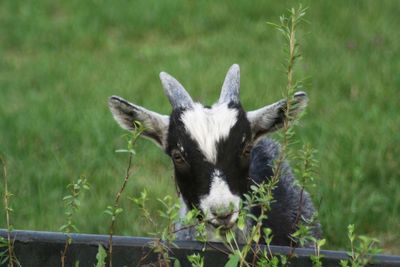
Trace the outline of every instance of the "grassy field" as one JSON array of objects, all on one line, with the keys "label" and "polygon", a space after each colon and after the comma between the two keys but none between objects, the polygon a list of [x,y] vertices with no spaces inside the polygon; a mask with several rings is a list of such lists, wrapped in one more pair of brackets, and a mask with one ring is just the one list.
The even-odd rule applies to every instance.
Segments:
[{"label": "grassy field", "polygon": [[[10,189],[15,195],[12,201],[14,210],[13,223],[17,229],[58,230],[64,219],[62,198],[66,193],[66,185],[83,174],[88,178],[92,186],[78,215],[77,224],[82,233],[106,233],[110,218],[102,212],[112,201],[123,179],[127,156],[113,151],[125,146],[124,133],[113,120],[106,105],[108,96],[116,94],[161,113],[169,113],[170,107],[162,92],[157,73],[164,70],[178,78],[190,92],[194,99],[210,104],[217,99],[225,73],[232,63],[240,63],[242,77],[241,96],[244,107],[251,110],[280,99],[286,80],[281,68],[283,58],[281,36],[265,21],[274,21],[289,8],[298,5],[298,1],[228,1],[224,3],[212,1],[60,1],[25,1],[3,0],[0,4],[0,152],[8,161]],[[299,77],[309,77],[306,82],[310,101],[307,113],[297,131],[300,139],[317,149],[320,163],[318,186],[313,194],[314,201],[319,204],[320,217],[328,243],[327,248],[346,248],[346,228],[349,223],[355,223],[358,232],[378,237],[387,253],[400,253],[400,74],[400,36],[397,31],[400,21],[398,1],[339,1],[303,1],[303,6],[309,6],[307,18],[310,23],[304,25],[300,34],[304,59],[296,70]],[[150,230],[127,197],[136,195],[146,187],[152,200],[149,204],[154,213],[159,205],[155,199],[175,193],[171,162],[148,140],[140,140],[137,149],[139,153],[135,160],[135,171],[121,203],[125,211],[118,220],[117,234],[142,235]],[[0,227],[6,227],[2,214]]]}]

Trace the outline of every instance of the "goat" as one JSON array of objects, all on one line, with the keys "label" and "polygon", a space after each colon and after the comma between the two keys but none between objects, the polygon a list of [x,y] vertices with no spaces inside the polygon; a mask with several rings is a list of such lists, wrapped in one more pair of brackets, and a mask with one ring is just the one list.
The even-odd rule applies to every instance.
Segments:
[{"label": "goat", "polygon": [[[208,223],[208,229],[215,228],[234,229],[238,218],[238,211],[244,194],[248,193],[250,185],[254,183],[258,184],[273,177],[273,163],[279,156],[279,145],[271,139],[261,137],[282,127],[285,117],[286,99],[253,111],[245,112],[239,100],[240,70],[238,65],[234,63],[229,70],[224,81],[218,102],[209,107],[193,101],[185,89],[175,78],[164,72],[160,73],[161,83],[173,109],[169,116],[160,114],[131,103],[117,96],[110,96],[109,106],[114,118],[123,129],[134,130],[134,121],[140,121],[145,127],[144,136],[152,140],[170,156],[173,162],[176,181],[182,204],[182,216],[190,209],[194,207],[199,209]],[[290,245],[290,235],[297,229],[296,218],[306,220],[311,218],[315,211],[309,194],[301,191],[294,181],[293,173],[285,160],[281,167],[281,173],[277,187],[273,190],[274,201],[268,214],[268,218],[263,224],[271,229],[274,237],[272,243],[276,245]],[[294,103],[289,118],[293,118],[304,110],[309,99],[304,92],[297,92],[294,96]],[[190,229],[179,234],[179,239],[194,239],[194,234]],[[316,222],[311,229],[313,236],[319,237],[321,232],[320,225]],[[257,209],[253,209],[253,213],[257,216]],[[300,203],[300,194],[303,201]]]}]

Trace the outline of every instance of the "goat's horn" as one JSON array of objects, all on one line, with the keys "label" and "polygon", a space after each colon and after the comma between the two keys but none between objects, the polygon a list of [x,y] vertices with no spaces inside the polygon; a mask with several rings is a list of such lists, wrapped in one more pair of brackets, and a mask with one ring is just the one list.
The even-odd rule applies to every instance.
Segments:
[{"label": "goat's horn", "polygon": [[221,103],[227,103],[231,102],[238,103],[239,101],[240,78],[240,69],[238,64],[233,64],[228,71],[225,78],[222,88],[219,100],[218,102]]},{"label": "goat's horn", "polygon": [[164,91],[170,102],[173,108],[189,108],[193,106],[193,100],[181,84],[174,78],[170,75],[164,72],[160,72],[160,78]]}]

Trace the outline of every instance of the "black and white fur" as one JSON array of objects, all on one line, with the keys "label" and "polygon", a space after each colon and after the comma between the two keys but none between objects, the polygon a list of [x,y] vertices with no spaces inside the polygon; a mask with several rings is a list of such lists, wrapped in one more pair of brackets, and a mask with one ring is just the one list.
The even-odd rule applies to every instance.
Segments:
[{"label": "black and white fur", "polygon": [[[143,135],[151,139],[171,157],[174,164],[175,176],[183,205],[182,216],[189,209],[195,207],[201,210],[210,227],[234,228],[238,217],[238,212],[243,194],[248,193],[250,185],[255,182],[260,183],[270,178],[273,174],[272,168],[273,162],[279,155],[279,147],[274,141],[260,137],[282,127],[285,115],[286,101],[282,100],[254,111],[245,112],[239,101],[240,73],[238,64],[234,64],[227,73],[218,102],[210,107],[194,102],[181,84],[169,74],[162,72],[160,78],[165,92],[173,108],[170,116],[162,115],[133,104],[117,96],[110,97],[109,106],[114,118],[123,129],[132,130],[134,126],[134,121],[140,121],[146,128]],[[308,219],[313,216],[314,208],[308,193],[304,192],[300,208],[300,188],[294,184],[294,178],[288,165],[284,162],[278,185],[274,192],[274,202],[265,224],[272,229],[273,244],[286,245],[290,243],[289,235],[296,230],[296,218]],[[294,102],[289,117],[293,118],[305,109],[308,99],[304,92],[299,92],[294,95]],[[193,233],[189,230],[180,234],[180,238],[193,239]],[[321,227],[317,223],[313,228],[313,235],[319,237]],[[253,212],[256,216],[259,211],[254,208]]]}]

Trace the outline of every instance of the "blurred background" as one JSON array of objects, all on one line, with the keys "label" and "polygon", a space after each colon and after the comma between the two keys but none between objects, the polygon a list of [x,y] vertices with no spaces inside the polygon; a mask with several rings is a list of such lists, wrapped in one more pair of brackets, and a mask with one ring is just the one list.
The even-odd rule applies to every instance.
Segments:
[{"label": "blurred background", "polygon": [[[7,160],[9,187],[12,193],[13,220],[14,228],[57,231],[65,220],[62,197],[67,194],[66,185],[84,174],[93,187],[85,196],[76,220],[77,227],[84,233],[107,233],[109,218],[104,212],[122,183],[128,156],[114,151],[126,146],[123,132],[113,120],[107,106],[107,98],[114,93],[156,112],[169,114],[170,106],[162,91],[158,75],[160,71],[167,71],[181,81],[195,100],[211,105],[218,97],[224,76],[230,65],[237,62],[241,67],[241,99],[245,109],[252,110],[281,99],[286,80],[282,67],[284,60],[282,36],[267,21],[278,22],[281,14],[298,5],[299,1],[152,1],[59,1],[47,0],[25,1],[3,0],[0,4],[0,154]],[[303,58],[296,70],[296,77],[304,78],[310,100],[307,112],[296,131],[300,140],[318,149],[319,178],[312,197],[319,207],[319,215],[327,240],[327,249],[347,248],[347,225],[354,222],[357,232],[379,238],[386,253],[400,253],[400,92],[400,37],[398,33],[400,22],[398,1],[302,1],[303,6],[309,6],[306,17],[309,23],[303,24],[298,34]],[[150,197],[149,208],[155,213],[160,206],[156,199],[169,194],[175,196],[172,165],[167,157],[149,141],[141,139],[138,144],[133,174],[121,202],[124,212],[117,220],[117,235],[143,235],[152,230],[144,221],[138,210],[126,197],[136,196],[146,187]],[[5,227],[5,220],[2,214],[0,227]]]}]

